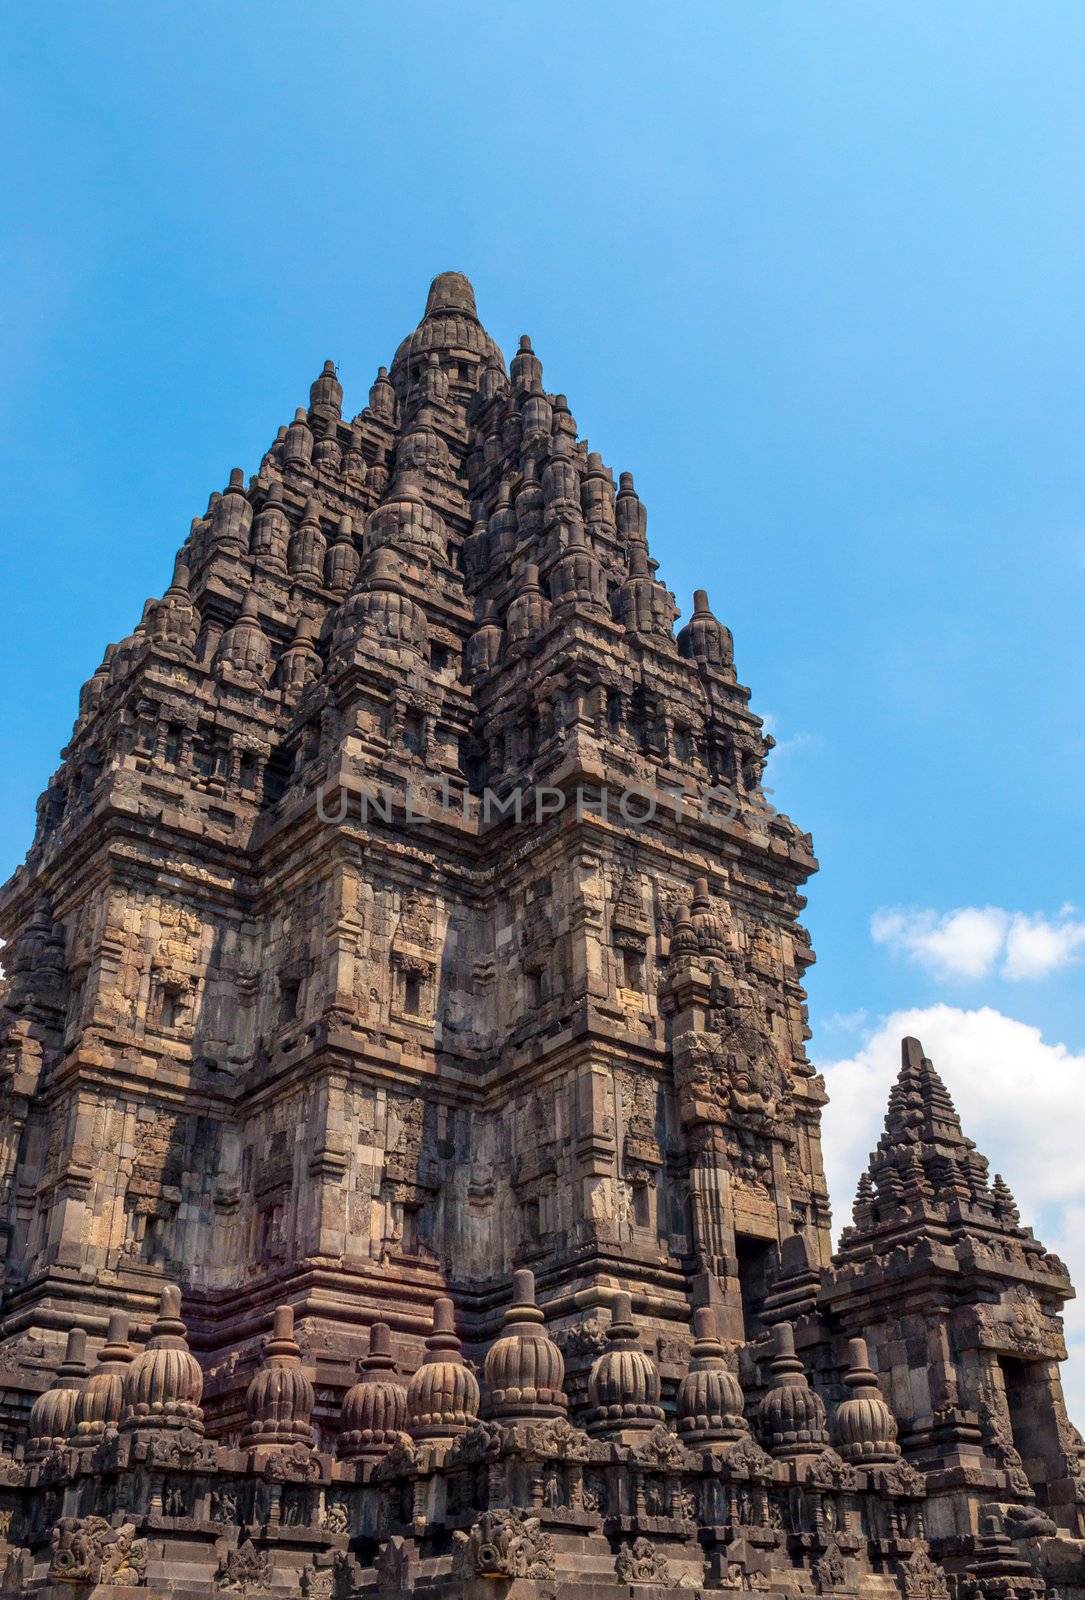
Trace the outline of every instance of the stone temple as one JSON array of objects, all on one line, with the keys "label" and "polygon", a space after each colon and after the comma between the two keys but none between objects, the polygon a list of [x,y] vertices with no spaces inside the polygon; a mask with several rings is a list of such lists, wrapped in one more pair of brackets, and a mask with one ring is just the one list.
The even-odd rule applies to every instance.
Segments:
[{"label": "stone temple", "polygon": [[924,1600],[1085,1595],[1085,1469],[1059,1384],[1067,1271],[1022,1224],[1011,1191],[964,1134],[948,1092],[917,1040],[906,1039],[882,1134],[835,1255],[818,1137],[825,1088],[806,1057],[804,882],[815,869],[810,838],[768,803],[760,781],[771,744],[734,670],[731,635],[699,591],[685,626],[648,550],[645,505],[585,444],[525,337],[507,369],[462,275],[447,272],[353,421],[330,361],[249,480],[237,469],[184,539],[169,586],[83,686],[74,733],[40,803],[34,846],[0,896],[6,975],[0,1015],[0,1591],[4,1596],[351,1597],[588,1600],[732,1591]]}]

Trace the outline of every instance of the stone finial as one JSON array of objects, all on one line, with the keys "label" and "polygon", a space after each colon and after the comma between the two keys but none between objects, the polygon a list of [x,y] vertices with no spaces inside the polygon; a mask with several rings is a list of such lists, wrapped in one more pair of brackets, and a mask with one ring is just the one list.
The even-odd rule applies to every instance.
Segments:
[{"label": "stone finial", "polygon": [[533,349],[530,337],[525,334],[520,336],[518,350],[510,365],[510,378],[512,387],[515,393],[524,395],[542,392],[542,364]]},{"label": "stone finial", "polygon": [[550,604],[541,590],[539,568],[534,563],[525,563],[519,575],[516,594],[509,606],[506,618],[506,630],[513,658],[526,650],[547,625],[550,613]]},{"label": "stone finial", "polygon": [[413,560],[436,557],[443,561],[448,557],[448,534],[443,518],[425,498],[420,473],[413,468],[397,471],[386,498],[368,517],[365,530],[364,545],[366,554],[380,547],[395,549]]},{"label": "stone finial", "polygon": [[447,480],[452,473],[448,448],[442,436],[433,423],[434,413],[430,407],[422,407],[414,416],[409,428],[402,434],[395,456],[397,472],[409,470]]},{"label": "stone finial", "polygon": [[793,1325],[785,1322],[773,1327],[773,1356],[769,1367],[774,1382],[762,1399],[758,1413],[759,1429],[766,1446],[775,1457],[785,1458],[818,1453],[829,1444],[826,1409],[820,1397],[810,1386],[801,1361],[796,1355]]},{"label": "stone finial", "polygon": [[679,903],[675,909],[669,948],[669,960],[673,962],[682,959],[698,955],[700,947],[698,937],[692,922],[689,907],[683,903]]},{"label": "stone finial", "polygon": [[312,411],[336,418],[341,416],[343,396],[343,389],[338,377],[335,363],[329,359],[324,362],[322,371],[314,381],[310,389],[310,407]]},{"label": "stone finial", "polygon": [[469,279],[461,272],[447,271],[436,276],[429,287],[424,317],[450,312],[455,312],[477,319],[477,310],[474,292]]},{"label": "stone finial", "polygon": [[242,1445],[312,1445],[315,1437],[310,1418],[315,1400],[314,1387],[302,1368],[300,1348],[294,1337],[294,1312],[292,1306],[284,1305],[275,1309],[272,1337],[266,1343],[263,1364],[249,1383],[246,1395],[247,1425],[242,1435]]},{"label": "stone finial", "polygon": [[408,1382],[406,1410],[407,1430],[416,1442],[451,1437],[463,1432],[477,1420],[480,1400],[479,1384],[462,1356],[462,1344],[455,1331],[454,1305],[451,1299],[442,1296],[434,1302],[432,1332],[426,1342],[426,1352],[421,1365]]},{"label": "stone finial", "polygon": [[509,382],[505,375],[501,365],[493,356],[489,356],[484,360],[480,373],[478,392],[478,400],[483,406],[498,395],[506,392],[509,387]]},{"label": "stone finial", "polygon": [[365,482],[368,470],[363,449],[364,435],[360,422],[356,420],[351,427],[350,437],[343,464],[346,476],[359,484]]},{"label": "stone finial", "polygon": [[78,1395],[86,1375],[86,1332],[74,1326],[68,1333],[65,1354],[51,1386],[36,1398],[30,1412],[26,1457],[29,1462],[39,1460],[54,1450],[67,1446],[74,1423]]},{"label": "stone finial", "polygon": [[216,667],[226,667],[260,685],[266,683],[271,669],[271,645],[259,622],[259,604],[255,591],[250,589],[245,592],[238,621],[223,634],[216,656]]},{"label": "stone finial", "polygon": [[700,1307],[693,1312],[694,1339],[689,1367],[679,1386],[676,1407],[678,1432],[685,1442],[712,1445],[732,1444],[750,1431],[744,1416],[744,1397],[738,1379],[730,1370],[719,1338],[715,1311],[710,1307]]},{"label": "stone finial", "polygon": [[539,478],[538,464],[534,456],[528,455],[523,463],[523,474],[514,496],[514,505],[517,535],[519,540],[537,539],[543,532],[545,499]]},{"label": "stone finial", "polygon": [[366,560],[354,588],[336,613],[333,640],[333,652],[340,657],[350,653],[363,636],[400,646],[421,655],[428,637],[428,624],[424,610],[409,597],[402,580],[399,562],[393,550],[379,546]]},{"label": "stone finial", "polygon": [[675,611],[670,594],[652,575],[646,545],[635,541],[629,548],[629,575],[622,584],[616,598],[615,615],[629,632],[662,635],[669,639]]},{"label": "stone finial", "polygon": [[656,1364],[642,1349],[637,1329],[632,1317],[631,1295],[621,1292],[614,1299],[607,1347],[596,1360],[589,1376],[588,1394],[590,1407],[586,1420],[588,1432],[622,1439],[650,1431],[665,1420],[660,1404],[661,1384]]},{"label": "stone finial", "polygon": [[487,600],[483,606],[479,625],[467,641],[464,652],[464,674],[469,683],[492,669],[499,660],[505,636],[504,631],[497,622],[492,601]]},{"label": "stone finial", "polygon": [[615,529],[615,511],[613,478],[598,452],[588,452],[584,475],[581,482],[581,507],[589,527],[599,526],[609,537]]},{"label": "stone finial", "polygon": [[387,1323],[379,1322],[371,1327],[369,1350],[362,1362],[360,1380],[349,1389],[343,1399],[340,1417],[340,1430],[336,1447],[338,1456],[345,1460],[378,1460],[403,1438],[406,1424],[406,1391],[397,1376],[397,1368],[392,1354],[391,1331]]},{"label": "stone finial", "polygon": [[198,637],[199,618],[190,596],[190,573],[184,550],[176,558],[173,579],[163,598],[154,608],[148,620],[148,636],[159,649],[184,655],[191,655]]},{"label": "stone finial", "polygon": [[1007,1208],[1005,1187],[998,1195],[987,1181],[987,1162],[962,1130],[960,1120],[945,1085],[917,1039],[902,1039],[900,1071],[890,1092],[883,1132],[869,1162],[867,1186],[844,1248],[853,1249],[857,1239],[898,1219],[912,1226],[915,1218],[902,1207],[943,1207],[949,1202],[962,1202],[984,1209],[1009,1232],[1020,1226],[1011,1203]]},{"label": "stone finial", "polygon": [[695,880],[691,904],[691,923],[697,938],[699,948],[706,956],[723,957],[727,952],[727,937],[724,919],[714,910],[707,877],[701,876]]},{"label": "stone finial", "polygon": [[280,483],[276,480],[270,483],[264,496],[261,507],[254,520],[250,540],[250,553],[260,565],[281,573],[286,571],[286,559],[290,533],[290,526],[283,502],[283,491]]},{"label": "stone finial", "polygon": [[991,1189],[994,1213],[998,1220],[1016,1227],[1020,1222],[1020,1213],[1012,1191],[1001,1174],[996,1173],[991,1184]]},{"label": "stone finial", "polygon": [[694,594],[694,605],[692,617],[679,632],[677,642],[680,656],[723,670],[733,667],[733,639],[731,633],[711,612],[706,591],[698,588]]},{"label": "stone finial", "polygon": [[324,664],[315,642],[320,632],[320,623],[317,618],[304,614],[298,620],[292,640],[281,656],[278,671],[278,678],[283,691],[291,695],[296,695],[322,674]]},{"label": "stone finial", "polygon": [[173,577],[167,592],[167,597],[174,595],[180,599],[188,600],[190,596],[190,567],[184,549],[175,556]]},{"label": "stone finial", "polygon": [[561,522],[579,521],[582,517],[580,478],[576,462],[567,441],[559,438],[554,440],[550,454],[542,471],[540,485],[544,500],[544,525],[548,527]]},{"label": "stone finial", "polygon": [[576,449],[577,424],[570,410],[566,394],[558,393],[553,397],[552,416],[552,450],[556,449],[568,454],[574,453]]},{"label": "stone finial", "polygon": [[324,581],[326,586],[339,594],[346,594],[353,585],[359,569],[360,558],[353,540],[353,521],[349,514],[343,514],[339,520],[334,541],[328,550],[325,560]]},{"label": "stone finial", "polygon": [[282,460],[284,465],[291,465],[298,468],[307,468],[312,460],[314,445],[314,437],[306,412],[303,408],[299,408],[292,423],[288,426],[283,444]]},{"label": "stone finial", "polygon": [[620,474],[618,491],[615,504],[615,519],[619,535],[626,540],[644,542],[646,538],[647,522],[647,512],[635,489],[633,474],[627,471]]},{"label": "stone finial", "polygon": [[245,489],[243,473],[239,467],[231,471],[228,486],[216,503],[210,515],[209,543],[214,549],[240,554],[246,552],[253,518],[253,508]]},{"label": "stone finial", "polygon": [[189,1350],[185,1325],[180,1317],[181,1293],[177,1286],[168,1283],[162,1290],[159,1316],[152,1326],[147,1343],[128,1368],[123,1380],[122,1429],[146,1432],[185,1427],[199,1434],[203,1434],[204,1420],[200,1403],[203,1381],[201,1368]]},{"label": "stone finial", "polygon": [[82,686],[79,696],[79,714],[76,726],[81,727],[93,714],[101,703],[110,684],[111,672],[111,653],[114,646],[108,646],[102,662],[91,676]]},{"label": "stone finial", "polygon": [[261,459],[258,478],[264,480],[278,480],[281,470],[287,431],[286,425],[281,425],[278,429],[274,440]]},{"label": "stone finial", "polygon": [[490,540],[486,520],[479,518],[473,523],[471,531],[464,540],[462,548],[462,564],[466,582],[469,588],[476,586],[483,577],[487,569],[490,546]]},{"label": "stone finial", "polygon": [[374,417],[383,422],[390,424],[394,421],[396,405],[395,390],[390,380],[387,367],[381,366],[369,393],[369,410]]},{"label": "stone finial", "polygon": [[516,516],[512,501],[511,484],[507,478],[503,478],[498,486],[494,503],[494,508],[487,521],[487,528],[492,548],[496,551],[510,550],[515,543],[516,533]]},{"label": "stone finial", "polygon": [[414,407],[443,409],[448,399],[450,384],[448,375],[441,363],[441,359],[436,350],[429,350],[410,397]]},{"label": "stone finial", "polygon": [[890,1141],[907,1136],[911,1130],[922,1130],[934,1142],[945,1143],[961,1151],[974,1148],[972,1141],[965,1139],[956,1109],[945,1085],[918,1039],[906,1036],[901,1043],[901,1068],[891,1095],[885,1123],[885,1132]]},{"label": "stone finial", "polygon": [[513,1302],[505,1312],[503,1332],[491,1346],[486,1356],[484,1373],[488,1389],[487,1415],[509,1421],[524,1421],[566,1415],[568,1402],[563,1389],[564,1361],[560,1350],[547,1333],[543,1314],[536,1305],[534,1275],[529,1269],[515,1271],[513,1279]]},{"label": "stone finial", "polygon": [[852,1392],[837,1408],[835,1420],[840,1452],[846,1459],[862,1466],[891,1463],[900,1456],[895,1418],[880,1391],[876,1376],[869,1366],[867,1345],[863,1338],[853,1338],[848,1343],[849,1368],[844,1380]]},{"label": "stone finial", "polygon": [[860,1176],[857,1185],[856,1193],[853,1203],[853,1221],[856,1227],[862,1228],[869,1224],[871,1211],[871,1207],[874,1196],[874,1187],[869,1172],[864,1171]]},{"label": "stone finial", "polygon": [[[530,451],[544,447],[551,435],[553,424],[553,409],[549,398],[542,392],[528,394],[524,399],[518,423],[512,417],[506,425],[504,436],[507,447],[516,452]],[[527,461],[535,460],[533,455],[527,455]],[[518,426],[519,438],[515,437]]]},{"label": "stone finial", "polygon": [[110,1315],[105,1343],[98,1353],[96,1365],[78,1395],[75,1406],[72,1442],[77,1446],[92,1445],[119,1426],[123,1407],[123,1379],[136,1353],[128,1339],[129,1320],[127,1312],[118,1309]]},{"label": "stone finial", "polygon": [[567,542],[563,554],[552,569],[550,576],[551,598],[556,605],[601,612],[608,612],[606,580],[602,565],[586,539],[583,527],[578,516],[569,523]]},{"label": "stone finial", "polygon": [[327,542],[321,526],[322,507],[320,500],[311,495],[306,503],[302,519],[289,542],[288,551],[288,571],[293,575],[309,579],[312,583],[322,583]]}]

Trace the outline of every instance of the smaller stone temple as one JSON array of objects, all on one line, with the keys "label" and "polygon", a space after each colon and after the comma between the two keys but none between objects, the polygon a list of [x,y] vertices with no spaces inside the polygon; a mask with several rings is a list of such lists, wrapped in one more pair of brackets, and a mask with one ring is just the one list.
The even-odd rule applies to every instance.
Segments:
[{"label": "smaller stone temple", "polygon": [[5,972],[0,1003],[0,1598],[107,1600],[648,1600],[753,1590],[780,1600],[1085,1600],[1085,1446],[1067,1416],[1060,1379],[1068,1272],[1022,1222],[1010,1190],[964,1133],[947,1089],[917,1040],[906,1038],[881,1137],[835,1250],[820,1144],[826,1085],[809,1059],[803,885],[816,868],[811,838],[770,805],[761,781],[772,744],[736,672],[732,634],[697,590],[685,626],[647,545],[647,511],[628,472],[615,476],[588,444],[525,335],[507,369],[460,273],[435,278],[423,315],[352,418],[330,361],[250,477],[236,468],[180,544],[169,585],[83,686],[73,734],[39,804],[35,842],[0,896]]}]

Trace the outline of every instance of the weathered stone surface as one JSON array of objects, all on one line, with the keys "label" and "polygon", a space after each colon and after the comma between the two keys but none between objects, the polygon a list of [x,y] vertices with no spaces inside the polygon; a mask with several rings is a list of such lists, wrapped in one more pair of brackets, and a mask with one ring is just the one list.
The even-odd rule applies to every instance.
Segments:
[{"label": "weathered stone surface", "polygon": [[0,1594],[112,1586],[155,1595],[584,1595],[740,1590],[853,1597],[1036,1594],[1054,1573],[1065,1600],[1082,1600],[1082,1449],[1059,1385],[1066,1270],[1023,1228],[1011,1193],[964,1136],[945,1087],[913,1040],[836,1258],[819,1143],[824,1086],[807,1061],[801,885],[816,868],[810,839],[769,805],[761,781],[771,744],[736,675],[733,638],[699,589],[685,627],[648,551],[646,511],[629,472],[614,482],[524,337],[508,374],[460,273],[435,279],[424,316],[351,419],[331,362],[247,482],[238,468],[190,527],[166,591],[84,685],[72,738],[41,802],[33,849],[0,896],[7,977],[0,1000],[0,1422]]}]

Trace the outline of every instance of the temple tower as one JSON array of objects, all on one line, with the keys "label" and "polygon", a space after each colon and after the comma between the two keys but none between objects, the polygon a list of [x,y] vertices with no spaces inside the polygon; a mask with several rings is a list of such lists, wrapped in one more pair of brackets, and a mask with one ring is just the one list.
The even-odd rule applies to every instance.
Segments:
[{"label": "temple tower", "polygon": [[761,781],[772,743],[735,672],[733,637],[698,589],[686,625],[648,547],[647,512],[628,471],[615,476],[586,442],[526,335],[507,368],[460,273],[435,278],[422,316],[352,417],[330,360],[250,476],[235,467],[177,550],[169,584],[84,685],[72,737],[40,803],[33,847],[0,896],[6,977],[0,999],[0,1597],[103,1583],[149,1594],[462,1595],[498,1580],[521,1596],[751,1590],[896,1600],[1038,1600],[1049,1578],[1066,1600],[1085,1600],[1085,1474],[1058,1380],[1067,1272],[1022,1226],[1010,1192],[964,1135],[947,1091],[917,1042],[909,1039],[883,1134],[835,1257],[819,1138],[825,1087],[806,1057],[804,884],[816,867],[810,838],[770,805]]},{"label": "temple tower", "polygon": [[1066,1355],[1060,1312],[1073,1293],[1065,1266],[1024,1227],[1011,1192],[964,1133],[950,1095],[918,1039],[904,1039],[901,1069],[890,1096],[883,1134],[858,1187],[852,1226],[845,1228],[831,1278],[820,1299],[832,1327],[869,1340],[887,1397],[897,1415],[904,1455],[927,1472],[929,1532],[944,1541],[980,1535],[985,1505],[1036,1506],[1067,1532],[1085,1534],[1080,1438],[1067,1417],[1058,1366]]},{"label": "temple tower", "polygon": [[[46,1341],[81,1309],[104,1334],[108,1306],[120,1303],[145,1328],[166,1275],[181,1281],[191,1339],[215,1368],[239,1347],[250,1362],[273,1306],[289,1302],[326,1383],[346,1388],[368,1324],[386,1320],[404,1356],[417,1358],[436,1296],[454,1291],[472,1337],[497,1326],[499,1291],[515,1265],[532,1265],[545,1314],[559,1332],[625,1290],[650,1311],[664,1347],[687,1337],[691,1304],[712,1301],[725,1340],[748,1336],[783,1241],[800,1231],[814,1261],[829,1261],[828,1211],[817,1138],[821,1091],[805,1058],[802,972],[813,956],[799,921],[801,883],[814,868],[809,839],[766,803],[760,779],[770,744],[735,674],[731,637],[699,590],[685,628],[648,552],[646,511],[627,472],[615,478],[581,438],[564,395],[549,393],[526,336],[507,371],[460,274],[436,278],[423,316],[351,420],[331,362],[249,479],[236,469],[183,541],[170,586],[85,686],[72,739],[42,801],[35,844],[0,901],[12,961],[4,1042],[10,1105],[3,1333]],[[243,1427],[243,1385],[210,1382],[207,1407]]]}]

